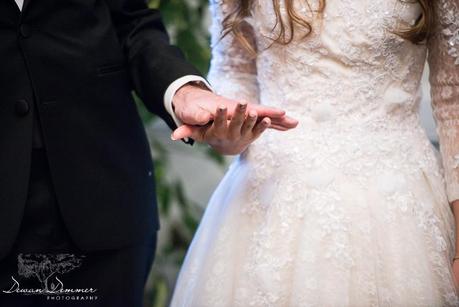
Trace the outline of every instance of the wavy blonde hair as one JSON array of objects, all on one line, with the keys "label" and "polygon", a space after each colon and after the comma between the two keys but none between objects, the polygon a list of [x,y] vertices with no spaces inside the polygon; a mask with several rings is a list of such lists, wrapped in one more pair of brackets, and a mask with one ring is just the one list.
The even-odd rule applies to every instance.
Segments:
[{"label": "wavy blonde hair", "polygon": [[[272,0],[273,5],[276,18],[276,22],[274,28],[279,27],[278,36],[273,39],[273,43],[285,45],[289,44],[294,38],[295,28],[300,27],[306,29],[306,33],[304,37],[308,36],[312,30],[311,24],[294,9],[294,2],[299,0],[285,0],[285,6],[287,14],[286,18],[281,15],[279,0]],[[244,18],[250,16],[251,12],[251,8],[253,0],[229,0],[237,2],[236,9],[224,17],[223,24],[222,38],[231,33],[235,36],[245,49],[256,56],[256,50],[244,33]],[[433,0],[399,0],[408,3],[419,3],[422,10],[414,25],[405,29],[398,29],[395,34],[416,44],[422,43],[426,37],[430,34],[430,30],[433,22]],[[325,8],[326,4],[326,0],[319,0],[319,5],[317,13],[321,14]],[[311,11],[313,10],[307,0],[300,0],[305,2]]]}]

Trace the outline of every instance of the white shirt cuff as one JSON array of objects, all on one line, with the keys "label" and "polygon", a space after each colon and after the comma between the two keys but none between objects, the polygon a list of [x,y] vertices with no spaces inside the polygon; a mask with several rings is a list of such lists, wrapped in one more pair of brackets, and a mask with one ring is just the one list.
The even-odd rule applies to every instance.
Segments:
[{"label": "white shirt cuff", "polygon": [[[203,77],[195,75],[187,75],[180,78],[171,83],[167,89],[164,95],[164,104],[165,108],[174,120],[175,124],[179,127],[183,124],[177,117],[173,109],[172,102],[176,92],[183,86],[190,82],[200,81],[207,86],[209,90],[213,91],[209,83]],[[185,138],[185,141],[188,141],[188,138]]]}]

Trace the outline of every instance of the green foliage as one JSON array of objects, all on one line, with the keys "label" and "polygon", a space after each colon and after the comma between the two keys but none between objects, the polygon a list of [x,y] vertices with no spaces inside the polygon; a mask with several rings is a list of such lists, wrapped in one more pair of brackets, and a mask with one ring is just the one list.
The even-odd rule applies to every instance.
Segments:
[{"label": "green foliage", "polygon": [[204,74],[207,72],[208,68],[210,55],[208,30],[206,21],[207,17],[208,0],[168,0],[164,1],[156,0],[150,1],[150,7],[155,8],[159,8],[169,32],[173,43],[180,47],[190,61]]},{"label": "green foliage", "polygon": [[[184,191],[183,184],[180,180],[168,179],[167,175],[170,164],[168,151],[158,140],[150,139],[154,160],[157,191],[160,213],[162,222],[169,221],[168,233],[169,241],[157,250],[155,269],[151,272],[145,295],[145,306],[152,307],[166,307],[170,298],[175,276],[170,275],[175,274],[182,262],[189,244],[196,229],[202,212],[197,204],[189,200]],[[210,56],[208,28],[208,0],[151,0],[148,5],[152,8],[159,8],[161,12],[172,41],[175,45],[179,46],[189,60],[205,75],[208,69]],[[220,165],[224,165],[224,158],[205,146],[195,144],[194,149],[204,152],[210,160]],[[137,97],[136,98],[141,117],[146,125],[150,125],[157,118],[149,113]]]}]

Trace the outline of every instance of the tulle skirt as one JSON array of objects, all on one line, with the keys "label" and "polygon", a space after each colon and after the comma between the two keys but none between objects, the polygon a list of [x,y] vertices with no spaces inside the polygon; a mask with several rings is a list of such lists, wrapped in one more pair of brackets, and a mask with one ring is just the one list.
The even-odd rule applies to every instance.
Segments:
[{"label": "tulle skirt", "polygon": [[451,260],[454,255],[455,233],[454,217],[446,199],[443,172],[437,150],[431,145],[422,129],[399,129],[395,132],[374,132],[357,135],[344,131],[327,134],[326,129],[319,132],[299,130],[285,133],[269,132],[235,160],[212,196],[186,257],[177,282],[171,306],[221,307],[254,306],[459,306],[459,301],[451,269]]}]

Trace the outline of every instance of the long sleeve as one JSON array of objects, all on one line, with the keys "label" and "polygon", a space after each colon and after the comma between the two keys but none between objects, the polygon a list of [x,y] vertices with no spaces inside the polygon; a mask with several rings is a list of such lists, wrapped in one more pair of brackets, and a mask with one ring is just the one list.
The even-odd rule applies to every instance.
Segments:
[{"label": "long sleeve", "polygon": [[187,61],[179,49],[170,44],[169,37],[163,24],[159,10],[148,8],[145,0],[105,0],[110,8],[114,25],[117,31],[120,43],[123,47],[126,57],[134,90],[143,101],[148,109],[162,118],[174,130],[176,125],[172,117],[165,108],[164,98],[167,90],[172,83],[178,79],[188,75],[200,75],[199,71]]},{"label": "long sleeve", "polygon": [[[210,9],[212,16],[211,36],[212,48],[212,59],[208,79],[216,93],[231,99],[242,100],[253,103],[259,103],[256,62],[256,58],[247,51],[231,32],[222,39],[221,37],[223,26],[223,21],[227,14],[234,10],[234,4],[229,4],[229,2],[233,3],[236,1],[220,0],[210,0]],[[242,26],[242,31],[249,42],[255,47],[255,40],[252,27],[245,20]]]},{"label": "long sleeve", "polygon": [[432,106],[438,134],[439,138],[440,148],[445,174],[447,196],[450,203],[459,198],[459,0],[440,0],[434,1],[436,5],[435,10],[433,31],[428,40],[428,59],[430,71],[429,79],[431,86]]}]

